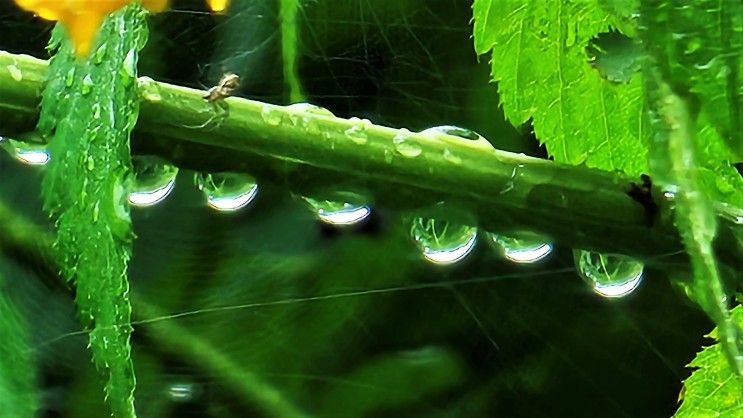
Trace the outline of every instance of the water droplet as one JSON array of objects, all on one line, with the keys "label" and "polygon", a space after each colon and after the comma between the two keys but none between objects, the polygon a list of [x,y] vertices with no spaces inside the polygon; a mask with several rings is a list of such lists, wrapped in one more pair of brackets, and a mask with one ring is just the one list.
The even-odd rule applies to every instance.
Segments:
[{"label": "water droplet", "polygon": [[90,74],[86,74],[83,80],[81,91],[82,94],[85,95],[89,94],[92,90],[94,86],[94,82]]},{"label": "water droplet", "polygon": [[15,64],[11,64],[6,67],[10,75],[15,81],[19,82],[23,80],[23,74],[19,67],[18,68]]},{"label": "water droplet", "polygon": [[[488,140],[478,133],[472,130],[455,126],[447,125],[429,128],[421,132],[422,135],[427,135],[435,137],[448,142],[455,143],[460,145],[464,143],[469,146],[475,146],[488,149],[495,149]],[[459,140],[452,140],[449,136],[459,137],[468,141],[463,142]]]},{"label": "water droplet", "polygon": [[282,112],[273,106],[271,105],[264,105],[261,111],[261,116],[264,122],[271,126],[277,126],[281,124],[282,120]]},{"label": "water droplet", "polygon": [[65,84],[68,88],[72,86],[74,82],[75,72],[75,68],[73,65],[67,72],[65,76]]},{"label": "water droplet", "polygon": [[154,205],[164,200],[170,193],[174,189],[178,168],[165,162],[159,158],[148,156],[135,156],[133,159],[135,178],[128,200],[130,204],[143,207]]},{"label": "water droplet", "polygon": [[46,145],[38,143],[20,141],[12,139],[0,137],[0,145],[7,150],[6,151],[20,162],[30,165],[44,165],[48,163],[50,156]]},{"label": "water droplet", "polygon": [[334,116],[334,114],[329,110],[323,107],[308,103],[296,103],[288,106],[287,105],[287,109],[294,111],[326,116]]},{"label": "water droplet", "polygon": [[419,156],[422,152],[422,148],[418,142],[413,139],[410,131],[404,128],[399,130],[398,134],[393,137],[393,145],[396,151],[401,155],[405,157],[412,158]]},{"label": "water droplet", "polygon": [[94,55],[94,63],[97,64],[101,64],[103,61],[107,52],[107,45],[104,41],[97,49]]},{"label": "water droplet", "polygon": [[175,402],[190,402],[195,398],[199,396],[200,392],[199,387],[194,383],[174,383],[169,386],[167,390],[167,394],[170,399]]},{"label": "water droplet", "polygon": [[367,119],[361,119],[353,117],[348,120],[352,123],[352,126],[345,130],[345,135],[349,138],[355,143],[359,145],[363,145],[367,143],[368,139],[368,135],[366,131],[367,127],[371,126],[371,122]]},{"label": "water droplet", "polygon": [[371,209],[367,204],[368,200],[361,194],[344,191],[335,191],[323,194],[322,198],[301,197],[315,212],[320,220],[326,223],[339,226],[356,224],[367,218],[371,213]]},{"label": "water droplet", "polygon": [[475,246],[477,235],[477,227],[453,223],[448,221],[438,220],[432,218],[416,217],[412,222],[410,233],[425,258],[433,263],[443,265],[455,263],[465,258]]},{"label": "water droplet", "polygon": [[199,173],[195,175],[195,182],[197,186],[206,196],[208,205],[215,210],[228,212],[237,210],[246,206],[254,200],[258,191],[258,186],[255,178],[245,174],[233,173],[221,173],[207,174]]},{"label": "water droplet", "polygon": [[127,81],[133,79],[137,76],[137,57],[135,49],[130,49],[127,54],[122,64],[122,73]]},{"label": "water droplet", "polygon": [[644,267],[643,263],[627,256],[616,254],[604,254],[583,250],[574,250],[574,260],[581,278],[589,284],[595,292],[602,296],[614,298],[625,296],[633,292],[639,285],[642,279]]},{"label": "water droplet", "polygon": [[512,236],[507,236],[488,233],[487,235],[490,239],[490,241],[506,259],[518,263],[532,263],[545,258],[552,252],[553,246],[549,241],[535,234],[529,233],[517,233]]},{"label": "water droplet", "polygon": [[141,97],[145,100],[155,103],[162,101],[162,99],[159,86],[156,81],[149,77],[140,77],[137,82],[138,82],[138,86]]}]

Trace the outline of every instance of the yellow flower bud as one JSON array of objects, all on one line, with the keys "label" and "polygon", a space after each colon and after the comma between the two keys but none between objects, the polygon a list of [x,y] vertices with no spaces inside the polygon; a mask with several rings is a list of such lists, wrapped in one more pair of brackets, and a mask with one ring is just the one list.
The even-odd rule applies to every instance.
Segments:
[{"label": "yellow flower bud", "polygon": [[[63,24],[68,31],[75,47],[76,54],[80,57],[87,56],[95,39],[98,29],[107,15],[129,3],[129,0],[15,0],[16,4],[23,9],[34,12],[43,19],[57,21]],[[170,0],[141,0],[142,6],[154,13],[161,12],[167,8]],[[229,0],[207,0],[211,9],[218,12],[226,9],[229,4]]]}]

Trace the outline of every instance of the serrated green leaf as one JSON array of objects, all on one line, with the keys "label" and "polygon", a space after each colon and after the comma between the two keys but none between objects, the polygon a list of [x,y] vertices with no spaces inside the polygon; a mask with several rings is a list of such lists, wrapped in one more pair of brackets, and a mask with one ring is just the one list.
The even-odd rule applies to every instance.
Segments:
[{"label": "serrated green leaf", "polygon": [[[689,363],[689,367],[697,368],[684,383],[684,389],[682,397],[683,401],[674,418],[703,418],[707,417],[728,418],[735,418],[743,416],[743,395],[740,382],[731,368],[727,360],[722,346],[718,343],[705,348]],[[743,327],[743,307],[739,306],[732,311],[734,321]],[[710,335],[716,338],[718,334],[716,330]]]},{"label": "serrated green leaf", "polygon": [[109,377],[104,392],[115,418],[135,417],[133,390],[135,383],[130,351],[131,307],[128,297],[127,266],[131,251],[132,228],[127,205],[127,181],[131,171],[129,136],[135,124],[138,110],[138,98],[136,88],[136,56],[146,40],[145,12],[138,6],[132,5],[112,15],[106,20],[99,33],[99,44],[88,61],[76,60],[72,47],[58,27],[54,34],[52,44],[58,44],[59,50],[50,63],[50,79],[43,96],[39,130],[50,138],[49,149],[51,158],[43,183],[46,210],[56,217],[58,234],[55,244],[64,276],[76,285],[76,303],[83,326],[90,331],[90,346],[96,367]]},{"label": "serrated green leaf", "polygon": [[645,130],[643,113],[642,82],[639,76],[634,77],[627,83],[614,83],[603,78],[598,70],[592,67],[586,50],[592,39],[616,26],[618,19],[608,12],[595,0],[567,0],[555,2],[510,0],[506,1],[474,0],[474,35],[476,52],[481,55],[492,49],[492,77],[498,82],[501,101],[508,119],[517,126],[532,118],[535,133],[558,162],[581,164],[609,170],[619,170],[638,175],[646,170]]}]

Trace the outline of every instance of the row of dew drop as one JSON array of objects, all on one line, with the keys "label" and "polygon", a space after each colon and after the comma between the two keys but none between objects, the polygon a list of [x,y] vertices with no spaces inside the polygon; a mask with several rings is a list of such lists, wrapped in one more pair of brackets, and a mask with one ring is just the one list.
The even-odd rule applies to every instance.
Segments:
[{"label": "row of dew drop", "polygon": [[[450,265],[464,260],[476,246],[479,236],[478,228],[467,224],[442,220],[435,213],[445,214],[456,209],[441,201],[424,216],[415,216],[408,220],[410,227],[410,236],[426,260],[437,265]],[[604,254],[575,248],[573,252],[576,267],[582,279],[587,282],[596,293],[604,297],[615,298],[631,294],[639,285],[643,276],[644,264],[627,256],[616,254]],[[259,188],[256,180],[247,174],[237,173],[196,173],[193,181],[205,196],[208,206],[217,211],[232,212],[245,208],[257,197]],[[128,198],[129,203],[136,207],[153,206],[164,200],[174,189],[179,169],[155,157],[135,156],[133,160],[135,168],[135,180]],[[368,218],[372,211],[363,196],[352,192],[335,191],[329,200],[302,196],[301,198],[322,222],[339,227],[357,224]],[[511,236],[484,232],[484,239],[506,259],[516,263],[535,263],[548,257],[553,251],[553,243],[541,236],[531,233],[518,233]],[[45,145],[26,142],[0,137],[0,145],[19,161],[31,165],[44,166],[50,158]],[[463,138],[493,148],[487,140],[473,131],[453,126],[443,126],[429,129],[423,132],[434,133],[438,132]],[[400,153],[412,158],[421,153],[410,149],[411,145],[396,141],[396,146],[401,145]],[[348,138],[361,135],[362,129],[352,130]],[[351,138],[355,142],[359,143],[358,138]]]}]

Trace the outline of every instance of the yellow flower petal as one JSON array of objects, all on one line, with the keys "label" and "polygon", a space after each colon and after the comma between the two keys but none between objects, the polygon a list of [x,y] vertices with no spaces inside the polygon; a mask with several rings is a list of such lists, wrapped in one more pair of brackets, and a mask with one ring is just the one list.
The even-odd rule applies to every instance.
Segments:
[{"label": "yellow flower petal", "polygon": [[230,0],[207,0],[208,3],[211,10],[215,12],[221,12],[225,10],[226,10],[229,5]]},{"label": "yellow flower petal", "polygon": [[[57,21],[63,24],[67,29],[75,46],[76,54],[81,57],[87,55],[91,48],[99,27],[107,15],[129,3],[131,0],[15,0],[16,4],[23,9],[34,12],[43,19]],[[141,0],[142,6],[154,13],[161,12],[168,7],[170,0]],[[207,0],[211,9],[216,12],[224,11],[229,6],[229,0]]]}]

